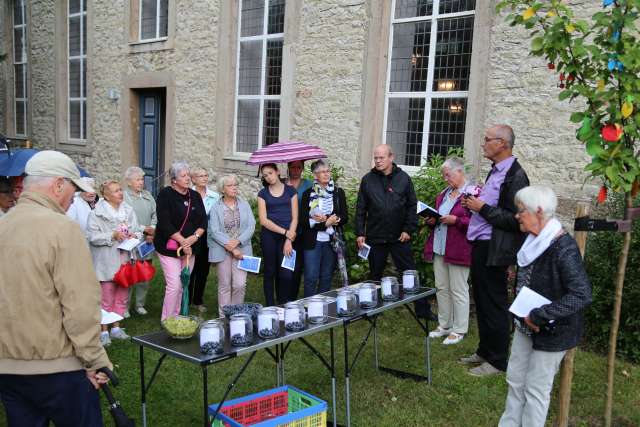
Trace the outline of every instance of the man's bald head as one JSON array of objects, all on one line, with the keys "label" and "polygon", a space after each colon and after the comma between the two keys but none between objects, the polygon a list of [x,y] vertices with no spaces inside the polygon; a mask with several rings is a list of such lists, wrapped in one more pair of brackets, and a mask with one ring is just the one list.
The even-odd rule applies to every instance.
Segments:
[{"label": "man's bald head", "polygon": [[515,135],[513,129],[509,125],[503,124],[499,124],[491,127],[490,129],[493,135],[501,139],[508,145],[510,149],[513,149],[515,141]]},{"label": "man's bald head", "polygon": [[388,175],[392,172],[394,156],[391,146],[387,144],[381,144],[376,146],[374,150],[374,161],[375,169],[387,175]]}]

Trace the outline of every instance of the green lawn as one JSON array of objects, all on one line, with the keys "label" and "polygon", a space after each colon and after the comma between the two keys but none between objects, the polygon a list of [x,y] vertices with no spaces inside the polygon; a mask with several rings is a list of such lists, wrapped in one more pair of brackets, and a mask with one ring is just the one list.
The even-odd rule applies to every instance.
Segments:
[{"label": "green lawn", "polygon": [[[503,410],[506,391],[505,377],[477,378],[467,375],[465,368],[456,362],[458,358],[474,351],[477,341],[474,324],[470,335],[459,345],[448,347],[440,345],[440,340],[432,340],[433,385],[397,378],[374,370],[373,348],[369,345],[362,354],[352,376],[352,420],[354,426],[495,426]],[[150,426],[199,426],[201,418],[201,375],[198,367],[167,357],[148,396],[147,414]],[[405,310],[396,310],[381,317],[379,328],[380,356],[383,363],[419,373],[423,365],[423,338],[416,324]],[[577,355],[572,404],[572,426],[600,426],[605,394],[606,358],[597,354],[579,351]],[[294,342],[287,353],[286,376],[288,383],[330,402],[331,390],[328,372],[303,344]],[[138,347],[128,342],[117,342],[107,349],[122,383],[115,391],[127,413],[141,425]],[[617,389],[614,408],[615,426],[640,426],[640,367],[619,361],[616,376]],[[257,354],[230,397],[237,397],[275,387],[275,371],[273,361],[268,354],[262,352]],[[164,289],[162,278],[158,273],[150,291],[147,307],[151,313],[143,317],[135,315],[123,324],[131,336],[158,330],[161,306]],[[211,403],[217,402],[227,385],[246,358],[240,357],[209,367],[209,394]],[[263,302],[261,278],[251,275],[247,293],[247,301]],[[217,310],[214,269],[204,299],[210,308],[209,317]],[[360,322],[350,328],[350,350],[355,349],[366,330],[366,322]],[[342,331],[339,327],[336,336],[337,373],[343,372]],[[328,332],[311,337],[310,341],[327,354],[329,349]],[[338,421],[344,421],[343,381],[338,374]],[[145,355],[147,379],[159,355],[147,349]],[[553,425],[557,404],[554,393],[548,425]],[[113,425],[105,409],[106,425]],[[6,420],[1,416],[0,426],[6,425]]]}]

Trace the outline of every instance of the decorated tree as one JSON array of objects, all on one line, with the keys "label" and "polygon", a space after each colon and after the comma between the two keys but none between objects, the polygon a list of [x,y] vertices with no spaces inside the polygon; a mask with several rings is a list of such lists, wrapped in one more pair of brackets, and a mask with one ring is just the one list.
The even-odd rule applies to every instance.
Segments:
[{"label": "decorated tree", "polygon": [[[640,0],[604,0],[599,11],[588,20],[577,17],[575,7],[559,0],[502,0],[496,8],[507,11],[506,20],[513,26],[522,26],[528,30],[531,37],[530,54],[546,58],[548,69],[558,75],[559,100],[576,101],[577,111],[570,115],[571,122],[579,124],[575,137],[583,143],[591,160],[584,169],[602,184],[597,200],[604,204],[608,191],[625,193],[625,219],[632,220],[632,201],[640,188],[639,138],[640,134],[640,42],[636,25],[640,8]],[[614,309],[610,333],[605,420],[607,427],[611,424],[614,366],[623,286],[631,236],[631,231],[625,233],[615,281]]]}]

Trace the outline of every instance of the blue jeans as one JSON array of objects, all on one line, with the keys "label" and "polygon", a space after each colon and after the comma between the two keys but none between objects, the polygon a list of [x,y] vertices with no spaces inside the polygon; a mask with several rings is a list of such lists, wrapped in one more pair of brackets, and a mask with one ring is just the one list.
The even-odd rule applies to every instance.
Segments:
[{"label": "blue jeans", "polygon": [[9,427],[48,427],[50,420],[57,427],[103,427],[99,395],[87,378],[84,370],[77,371],[38,375],[18,375],[4,374],[0,375],[0,395],[5,408]]},{"label": "blue jeans", "polygon": [[336,255],[331,246],[330,242],[324,242],[316,241],[314,248],[310,250],[304,250],[304,296],[307,297],[330,290],[333,275],[336,265]]}]

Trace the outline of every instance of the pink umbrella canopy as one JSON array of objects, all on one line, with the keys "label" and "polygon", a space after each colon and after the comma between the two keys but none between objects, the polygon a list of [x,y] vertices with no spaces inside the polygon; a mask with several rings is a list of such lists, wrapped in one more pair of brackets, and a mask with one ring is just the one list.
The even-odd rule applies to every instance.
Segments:
[{"label": "pink umbrella canopy", "polygon": [[259,165],[269,163],[286,163],[298,160],[306,160],[323,158],[327,157],[322,149],[315,145],[307,144],[301,141],[285,141],[272,144],[261,148],[252,153],[247,163],[250,165]]}]

